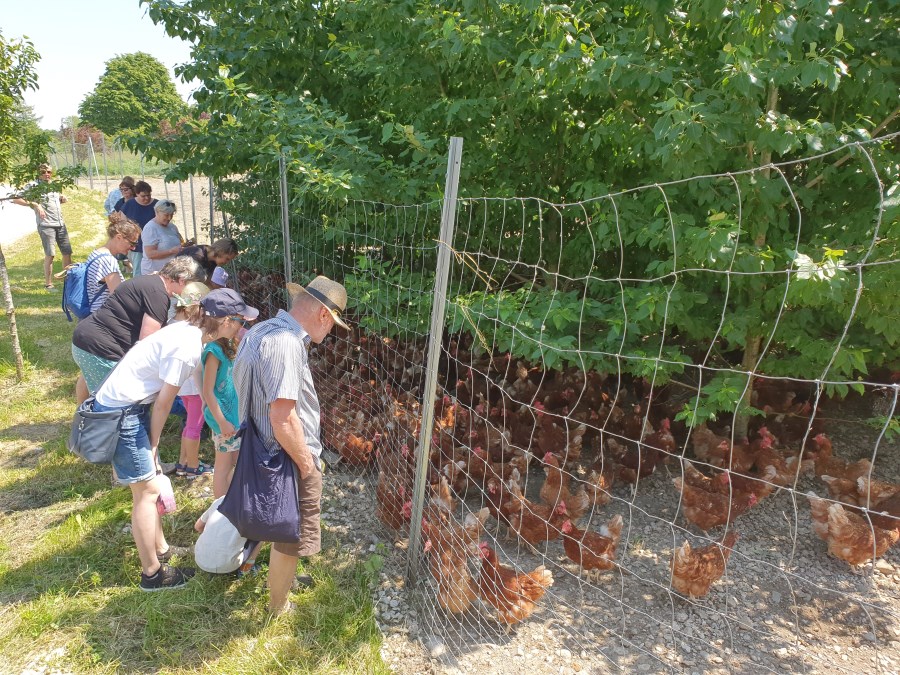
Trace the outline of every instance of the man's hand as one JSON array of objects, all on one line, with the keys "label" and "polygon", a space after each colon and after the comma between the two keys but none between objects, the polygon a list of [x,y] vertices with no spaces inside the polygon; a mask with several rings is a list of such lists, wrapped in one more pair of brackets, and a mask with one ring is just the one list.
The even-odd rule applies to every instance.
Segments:
[{"label": "man's hand", "polygon": [[36,213],[41,220],[44,220],[46,217],[46,213],[42,206],[38,203],[34,203],[33,206]]},{"label": "man's hand", "polygon": [[311,453],[306,443],[302,423],[296,413],[296,401],[288,399],[277,399],[269,406],[269,415],[275,437],[277,441],[294,462],[302,479],[309,475],[315,468]]}]

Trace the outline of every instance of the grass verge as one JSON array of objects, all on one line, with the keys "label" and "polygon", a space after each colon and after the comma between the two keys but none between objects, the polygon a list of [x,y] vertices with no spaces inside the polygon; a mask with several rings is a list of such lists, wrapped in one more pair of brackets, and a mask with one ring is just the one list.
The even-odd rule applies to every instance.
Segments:
[{"label": "grass verge", "polygon": [[[44,291],[40,244],[36,233],[5,249],[28,378],[17,384],[7,322],[0,327],[0,389],[5,393],[0,418],[0,657],[4,672],[61,670],[65,672],[266,673],[387,672],[379,657],[380,639],[369,594],[370,573],[325,532],[322,552],[307,569],[318,580],[314,589],[292,595],[297,611],[273,621],[266,613],[265,553],[260,558],[264,573],[246,579],[200,574],[183,590],[147,595],[137,589],[139,566],[129,527],[130,492],[110,486],[109,467],[87,465],[65,451],[65,440],[74,406],[74,382],[77,372],[69,354],[72,328],[59,308],[60,294]],[[101,193],[80,189],[73,193],[64,211],[78,261],[105,240]],[[179,510],[163,520],[169,542],[184,546],[194,543],[193,523],[212,498],[202,478],[190,484],[175,480]],[[172,423],[163,440],[163,460],[175,460],[178,452],[178,426]]]}]

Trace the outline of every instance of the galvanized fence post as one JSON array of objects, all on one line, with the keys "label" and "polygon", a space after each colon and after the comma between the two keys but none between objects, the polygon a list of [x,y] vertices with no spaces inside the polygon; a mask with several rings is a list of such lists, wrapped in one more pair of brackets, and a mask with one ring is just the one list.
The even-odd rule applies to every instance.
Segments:
[{"label": "galvanized fence post", "polygon": [[442,341],[452,244],[457,210],[457,198],[463,139],[459,137],[451,137],[450,141],[441,224],[438,246],[438,254],[433,296],[433,303],[428,350],[426,360],[426,377],[421,407],[422,419],[416,455],[416,476],[413,494],[407,566],[408,575],[412,578],[418,577],[421,557],[421,521],[423,512],[434,411],[434,399],[437,385],[439,352]]},{"label": "galvanized fence post", "polygon": [[289,201],[287,179],[286,161],[283,152],[279,159],[280,191],[282,218],[284,265],[285,281],[288,283],[292,282],[292,256],[290,235],[289,208]]},{"label": "galvanized fence post", "polygon": [[97,165],[92,139],[89,134],[88,138],[89,164],[88,171],[89,169],[89,185],[91,190],[94,190],[93,179],[94,170],[96,170],[98,181],[99,183],[99,169]]},{"label": "galvanized fence post", "polygon": [[193,228],[194,240],[195,244],[198,237],[197,225],[196,220],[196,210],[194,188],[193,177],[192,173],[189,177],[189,183],[191,203],[192,208],[191,212]]},{"label": "galvanized fence post", "polygon": [[208,231],[209,241],[211,243],[215,240],[213,228],[214,228],[215,205],[214,198],[214,183],[212,177],[208,177],[209,212],[209,227]]},{"label": "galvanized fence post", "polygon": [[109,192],[108,181],[109,174],[108,170],[106,150],[105,139],[105,134],[101,134],[101,152],[103,161],[104,169],[104,188],[108,195]]}]

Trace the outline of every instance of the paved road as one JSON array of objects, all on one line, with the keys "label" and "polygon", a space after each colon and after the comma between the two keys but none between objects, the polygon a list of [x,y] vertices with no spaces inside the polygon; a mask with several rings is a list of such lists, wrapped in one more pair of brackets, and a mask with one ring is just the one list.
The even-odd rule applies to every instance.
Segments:
[{"label": "paved road", "polygon": [[[7,201],[0,201],[0,245],[10,244],[24,236],[36,232],[36,226],[34,213],[31,209],[13,204]],[[0,196],[7,196],[9,192],[9,186],[0,185]]]}]

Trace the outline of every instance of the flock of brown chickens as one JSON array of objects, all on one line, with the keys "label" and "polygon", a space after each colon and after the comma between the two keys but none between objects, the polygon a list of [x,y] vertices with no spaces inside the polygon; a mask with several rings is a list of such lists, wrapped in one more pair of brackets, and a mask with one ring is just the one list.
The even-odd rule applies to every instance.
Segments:
[{"label": "flock of brown chickens", "polygon": [[[435,401],[426,475],[430,486],[422,520],[422,532],[438,605],[453,615],[468,611],[478,599],[505,626],[528,618],[554,579],[544,565],[526,574],[500,564],[497,553],[482,537],[489,518],[528,547],[544,549],[558,539],[565,556],[589,576],[615,569],[623,516],[600,517],[617,479],[633,491],[662,464],[677,466],[673,480],[683,517],[704,532],[726,525],[720,542],[696,549],[686,541],[674,551],[670,566],[673,590],[692,597],[702,597],[722,575],[739,537],[729,526],[781,487],[793,488],[802,472],[814,471],[826,484],[834,500],[827,501],[810,494],[814,531],[828,542],[828,551],[853,565],[880,555],[900,537],[900,487],[874,480],[867,460],[849,465],[834,454],[809,401],[795,402],[796,394],[764,384],[754,391],[754,404],[766,411],[765,424],[737,443],[701,425],[691,430],[671,421],[680,404],[667,401],[644,380],[612,377],[573,369],[549,373],[504,355],[475,357],[454,341],[445,344],[440,397]],[[322,408],[323,441],[348,464],[377,468],[376,516],[390,530],[402,531],[410,524],[422,412],[419,401],[424,374],[424,348],[354,332],[349,338],[331,339],[311,353]],[[685,457],[687,446],[693,450],[693,462]]]}]

